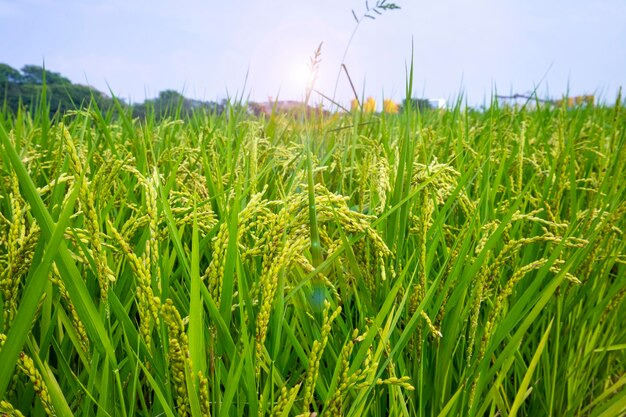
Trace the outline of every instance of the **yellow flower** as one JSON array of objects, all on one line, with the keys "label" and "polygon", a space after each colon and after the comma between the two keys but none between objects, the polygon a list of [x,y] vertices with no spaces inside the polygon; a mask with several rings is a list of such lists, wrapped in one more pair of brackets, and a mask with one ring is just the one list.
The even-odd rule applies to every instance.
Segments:
[{"label": "yellow flower", "polygon": [[383,102],[383,111],[386,113],[398,113],[399,109],[399,107],[397,103],[390,99],[385,99]]},{"label": "yellow flower", "polygon": [[363,106],[363,111],[366,113],[371,113],[375,112],[376,108],[376,102],[374,98],[370,96],[371,97],[368,97]]},{"label": "yellow flower", "polygon": [[352,112],[357,111],[360,109],[360,105],[357,99],[355,97],[351,102],[351,110]]}]

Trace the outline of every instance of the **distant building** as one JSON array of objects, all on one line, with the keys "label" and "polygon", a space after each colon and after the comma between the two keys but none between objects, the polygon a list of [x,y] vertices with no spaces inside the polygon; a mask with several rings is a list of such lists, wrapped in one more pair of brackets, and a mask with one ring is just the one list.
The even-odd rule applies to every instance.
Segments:
[{"label": "distant building", "polygon": [[431,108],[436,109],[445,109],[446,107],[446,99],[441,98],[438,98],[434,99],[428,99],[429,105],[430,103]]},{"label": "distant building", "polygon": [[435,109],[446,109],[446,100],[442,98],[433,99],[423,98],[412,98],[410,99],[404,99],[402,103],[402,108],[406,108],[409,107],[423,111]]}]

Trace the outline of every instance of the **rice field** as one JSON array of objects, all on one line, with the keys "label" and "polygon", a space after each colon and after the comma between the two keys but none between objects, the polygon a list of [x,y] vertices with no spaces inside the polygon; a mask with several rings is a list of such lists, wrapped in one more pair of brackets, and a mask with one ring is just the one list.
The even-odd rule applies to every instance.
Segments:
[{"label": "rice field", "polygon": [[288,116],[252,117],[240,106],[230,106],[224,114],[196,114],[188,119],[131,119],[124,111],[104,113],[94,106],[49,119],[46,111],[0,115],[0,413],[7,416],[500,416],[617,416],[626,414],[626,240],[626,112],[620,98],[611,106],[508,108],[494,103],[483,112],[457,106],[445,111],[332,115],[301,120]]}]

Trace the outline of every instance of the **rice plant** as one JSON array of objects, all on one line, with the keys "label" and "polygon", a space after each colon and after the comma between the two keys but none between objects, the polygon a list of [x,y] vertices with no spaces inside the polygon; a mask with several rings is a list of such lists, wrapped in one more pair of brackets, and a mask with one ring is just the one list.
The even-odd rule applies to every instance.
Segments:
[{"label": "rice plant", "polygon": [[366,112],[298,119],[278,114],[257,119],[235,105],[222,114],[195,114],[190,119],[132,119],[122,111],[103,113],[94,105],[49,120],[46,112],[0,114],[0,301],[0,414],[11,416],[451,416],[619,416],[626,412],[626,246],[623,235],[626,225],[626,114],[620,97],[612,106],[509,108],[495,102],[483,112],[459,106],[443,111],[370,114]]}]

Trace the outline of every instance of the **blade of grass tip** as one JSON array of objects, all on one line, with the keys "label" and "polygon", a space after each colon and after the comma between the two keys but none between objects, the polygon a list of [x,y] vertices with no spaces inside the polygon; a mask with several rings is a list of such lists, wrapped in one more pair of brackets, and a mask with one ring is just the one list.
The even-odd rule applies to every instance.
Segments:
[{"label": "blade of grass tip", "polygon": [[[411,97],[412,93],[414,69],[414,47],[412,41],[412,49],[410,66],[407,71],[406,78],[405,95],[407,104],[404,110],[404,115],[405,128],[404,135],[400,135],[400,157],[398,162],[392,196],[390,202],[391,206],[398,205],[411,181],[410,175],[407,179],[406,173],[411,174],[413,166],[409,166],[408,158],[412,161],[412,128],[411,123],[413,119],[412,114],[413,110]],[[404,244],[403,239],[397,235],[403,232],[400,225],[402,214],[407,211],[400,208],[400,212],[394,212],[389,218],[386,230],[386,242],[390,248],[394,248],[397,241],[399,249]],[[409,149],[411,152],[409,156]]]},{"label": "blade of grass tip", "polygon": [[118,148],[114,144],[112,137],[110,128],[112,125],[108,121],[104,119],[102,112],[96,101],[92,99],[88,112],[90,117],[93,121],[95,125],[99,128],[99,132],[102,133],[106,143],[106,148],[111,151],[112,154],[115,159],[119,159]]},{"label": "blade of grass tip", "polygon": [[42,67],[42,84],[39,108],[38,107],[40,117],[39,124],[41,128],[42,149],[48,150],[48,153],[50,148],[48,144],[48,133],[50,126],[50,105],[49,101],[47,97],[48,86],[46,78],[45,61]]},{"label": "blade of grass tip", "polygon": [[200,261],[199,252],[199,235],[196,206],[194,204],[193,213],[192,246],[191,261],[191,279],[190,300],[189,323],[189,347],[193,370],[195,375],[199,371],[206,375],[206,370],[204,337],[203,308],[201,300],[201,292],[200,288],[202,284],[200,279],[199,266]]},{"label": "blade of grass tip", "polygon": [[[129,116],[125,110],[123,104],[117,96],[113,92],[109,87],[109,91],[111,95],[115,108],[118,112],[117,114],[124,128],[124,131],[130,134],[130,133],[135,132],[131,118]],[[136,136],[135,134],[130,137]]]},{"label": "blade of grass tip", "polygon": [[[85,325],[89,338],[95,342],[95,346],[110,357],[112,364],[116,367],[115,351],[105,330],[104,325],[71,254],[62,239],[59,244],[57,257],[55,261],[67,290],[80,318]],[[43,202],[32,180],[3,127],[0,124],[0,139],[15,171],[25,198],[31,206],[31,210],[41,229],[41,233],[45,239],[52,236],[54,229],[54,223],[51,216]]]},{"label": "blade of grass tip", "polygon": [[53,229],[52,235],[46,246],[43,258],[26,284],[14,322],[7,335],[7,339],[0,353],[0,363],[6,364],[0,368],[0,398],[4,398],[11,377],[19,354],[25,342],[37,310],[48,279],[49,270],[58,250],[59,245],[63,238],[80,188],[75,186],[57,224]]},{"label": "blade of grass tip", "polygon": [[553,322],[552,319],[543,335],[535,353],[521,383],[510,411],[509,417],[515,417],[520,407],[528,396],[526,394],[532,378],[535,369],[547,342]]}]

